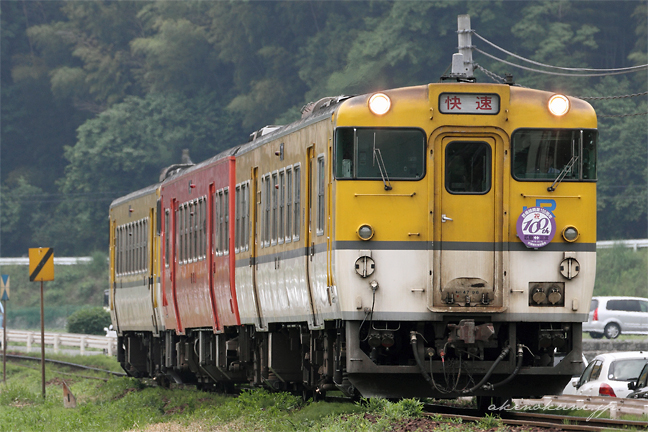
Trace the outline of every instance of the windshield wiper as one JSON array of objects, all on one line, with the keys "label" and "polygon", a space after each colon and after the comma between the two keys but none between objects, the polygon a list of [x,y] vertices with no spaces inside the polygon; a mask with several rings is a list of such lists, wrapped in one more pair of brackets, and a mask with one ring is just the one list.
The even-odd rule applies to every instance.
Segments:
[{"label": "windshield wiper", "polygon": [[387,191],[392,190],[392,187],[388,177],[386,168],[379,148],[376,148],[376,134],[374,133],[373,158],[372,162],[374,166],[377,160],[381,177],[384,184],[384,189]]},{"label": "windshield wiper", "polygon": [[566,174],[571,172],[574,164],[575,164],[578,159],[578,156],[574,155],[571,159],[564,167],[557,177],[556,178],[551,186],[546,189],[550,192],[555,191],[557,187],[562,181],[566,175]]}]

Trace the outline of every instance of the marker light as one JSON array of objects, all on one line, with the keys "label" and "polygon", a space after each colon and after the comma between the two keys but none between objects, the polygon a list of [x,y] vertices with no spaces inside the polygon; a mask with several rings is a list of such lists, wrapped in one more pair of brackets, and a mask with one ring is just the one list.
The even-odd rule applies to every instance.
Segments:
[{"label": "marker light", "polygon": [[373,229],[370,225],[366,224],[362,224],[358,229],[357,233],[360,238],[365,241],[369,240],[373,237],[374,233]]},{"label": "marker light", "polygon": [[579,236],[579,234],[578,229],[572,226],[568,226],[563,229],[562,234],[563,238],[568,242],[574,242]]},{"label": "marker light", "polygon": [[549,111],[553,114],[557,116],[561,116],[565,114],[569,111],[570,107],[570,103],[567,97],[563,95],[557,94],[550,97],[548,105]]},{"label": "marker light", "polygon": [[382,93],[376,93],[370,97],[369,102],[369,107],[372,112],[377,115],[382,115],[386,114],[389,110],[391,106],[391,102],[389,97]]}]

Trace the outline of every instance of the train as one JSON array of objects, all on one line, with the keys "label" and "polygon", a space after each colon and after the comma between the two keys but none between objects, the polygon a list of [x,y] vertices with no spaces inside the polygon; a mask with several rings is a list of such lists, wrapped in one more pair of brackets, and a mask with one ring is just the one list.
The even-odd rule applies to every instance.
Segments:
[{"label": "train", "polygon": [[334,391],[350,397],[417,398],[452,398],[474,395],[480,402],[558,393],[582,367],[582,322],[587,320],[594,283],[596,262],[596,191],[597,117],[589,103],[571,96],[512,85],[445,80],[440,82],[351,96],[326,97],[303,108],[301,119],[291,124],[267,126],[251,134],[248,140],[198,164],[177,164],[165,169],[158,182],[113,201],[110,206],[110,313],[118,338],[118,360],[129,376],[153,378],[162,384],[191,383],[202,389],[228,392],[244,386],[296,392],[314,400]]}]

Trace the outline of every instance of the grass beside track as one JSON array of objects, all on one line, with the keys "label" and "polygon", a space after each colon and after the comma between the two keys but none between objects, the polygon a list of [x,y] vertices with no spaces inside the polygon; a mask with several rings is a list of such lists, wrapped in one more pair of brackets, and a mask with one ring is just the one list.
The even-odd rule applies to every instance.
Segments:
[{"label": "grass beside track", "polygon": [[[361,404],[326,402],[302,402],[301,398],[287,393],[270,393],[262,389],[246,390],[236,398],[198,391],[191,387],[168,389],[152,386],[145,381],[122,377],[111,377],[100,371],[77,370],[59,365],[46,365],[46,398],[42,399],[40,366],[28,361],[12,362],[7,361],[7,383],[0,383],[0,431],[135,431],[158,432],[195,431],[287,431],[328,432],[442,430],[452,432],[478,431],[509,432],[521,430],[503,425],[500,419],[490,415],[476,423],[463,423],[458,419],[444,419],[439,416],[421,416],[423,404],[416,400],[389,401],[381,399],[363,400]],[[51,357],[64,361],[120,372],[120,367],[114,359],[106,356],[72,356],[59,355]],[[67,383],[77,400],[77,407],[69,409],[63,407],[62,381]],[[88,378],[87,376],[108,378],[107,382]]]}]

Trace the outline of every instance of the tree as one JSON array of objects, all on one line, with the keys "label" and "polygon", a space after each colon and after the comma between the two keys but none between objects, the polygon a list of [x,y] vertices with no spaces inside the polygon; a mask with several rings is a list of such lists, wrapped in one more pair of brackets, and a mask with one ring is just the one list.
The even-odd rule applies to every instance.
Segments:
[{"label": "tree", "polygon": [[66,148],[65,156],[69,162],[65,177],[60,183],[61,190],[65,195],[65,200],[58,208],[54,218],[56,225],[45,226],[37,232],[39,237],[48,241],[64,253],[88,253],[97,248],[106,248],[109,234],[104,223],[111,200],[158,181],[160,172],[165,167],[180,161],[182,149],[189,149],[193,159],[197,161],[206,159],[225,149],[240,143],[236,119],[222,110],[218,105],[218,97],[213,94],[205,94],[193,99],[189,99],[179,94],[164,94],[158,93],[142,98],[131,97],[107,110],[79,128],[77,145]]},{"label": "tree", "polygon": [[101,307],[95,307],[93,308],[84,308],[77,311],[68,317],[66,329],[70,333],[100,335],[105,334],[104,328],[110,326],[111,322],[110,313]]}]

